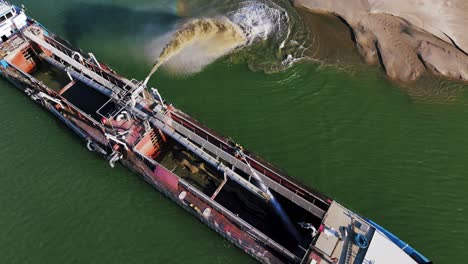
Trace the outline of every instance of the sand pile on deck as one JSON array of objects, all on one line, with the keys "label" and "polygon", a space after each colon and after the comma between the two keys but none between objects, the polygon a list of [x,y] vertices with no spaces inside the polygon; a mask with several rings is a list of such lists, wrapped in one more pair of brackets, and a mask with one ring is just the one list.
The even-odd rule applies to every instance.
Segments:
[{"label": "sand pile on deck", "polygon": [[344,19],[351,29],[353,33],[358,50],[367,62],[372,64],[381,63],[390,78],[402,81],[412,81],[417,79],[423,74],[427,72],[459,80],[468,81],[468,34],[466,34],[468,25],[468,3],[462,0],[327,0],[294,0],[295,5],[319,13],[332,13]]}]

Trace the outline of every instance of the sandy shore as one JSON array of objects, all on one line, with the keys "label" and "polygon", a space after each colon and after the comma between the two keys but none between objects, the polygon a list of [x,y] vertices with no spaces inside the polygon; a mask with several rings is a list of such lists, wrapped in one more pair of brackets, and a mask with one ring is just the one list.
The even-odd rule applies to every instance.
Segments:
[{"label": "sandy shore", "polygon": [[468,82],[468,35],[464,29],[468,24],[468,4],[463,0],[428,0],[424,1],[414,0],[294,0],[295,6],[304,8],[311,12],[333,14],[341,18],[350,28],[352,32],[352,37],[360,53],[367,62],[373,64],[381,63],[390,78],[401,81],[413,81],[418,79],[426,72]]}]

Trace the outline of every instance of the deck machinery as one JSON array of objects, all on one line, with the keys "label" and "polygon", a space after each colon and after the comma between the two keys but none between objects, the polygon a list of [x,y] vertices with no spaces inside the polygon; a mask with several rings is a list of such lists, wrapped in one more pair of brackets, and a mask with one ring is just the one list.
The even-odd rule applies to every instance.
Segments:
[{"label": "deck machinery", "polygon": [[[85,55],[32,19],[26,16],[24,10],[0,0],[0,73],[33,100],[49,111],[79,136],[89,150],[104,155],[112,168],[118,162],[129,168],[158,190],[225,238],[262,263],[399,263],[403,264],[426,263],[430,261],[392,234],[372,221],[362,217],[323,195],[298,183],[276,168],[235,143],[203,125],[165,101],[156,89],[149,89],[141,82],[134,79],[130,80],[120,76],[108,66],[99,62],[92,53]],[[51,80],[42,78],[45,73],[55,77]]]}]

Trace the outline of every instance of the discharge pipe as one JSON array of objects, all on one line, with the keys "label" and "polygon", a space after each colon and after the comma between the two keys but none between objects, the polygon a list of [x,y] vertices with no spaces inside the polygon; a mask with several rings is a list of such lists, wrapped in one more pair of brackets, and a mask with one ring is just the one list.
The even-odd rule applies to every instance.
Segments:
[{"label": "discharge pipe", "polygon": [[259,188],[270,196],[270,200],[269,201],[272,207],[277,214],[280,218],[283,224],[293,236],[297,241],[301,241],[301,236],[295,227],[290,218],[284,210],[279,202],[264,183],[260,176],[257,173],[250,164],[240,146],[236,153],[245,161],[251,172],[251,176],[258,181]]}]

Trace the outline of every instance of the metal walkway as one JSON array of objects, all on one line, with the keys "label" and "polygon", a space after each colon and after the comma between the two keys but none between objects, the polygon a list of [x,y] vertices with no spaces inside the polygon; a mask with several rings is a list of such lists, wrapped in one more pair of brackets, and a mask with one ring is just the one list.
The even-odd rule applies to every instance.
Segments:
[{"label": "metal walkway", "polygon": [[[161,113],[156,113],[151,123],[160,129],[169,124],[171,128],[185,138],[195,143],[200,146],[201,149],[205,149],[214,154],[218,158],[222,159],[233,165],[233,166],[250,175],[252,172],[250,167],[240,160],[216,146],[207,140],[201,137],[188,129],[171,118]],[[255,170],[267,187],[277,192],[316,216],[321,218],[325,215],[325,211],[273,180],[257,170]]]},{"label": "metal walkway", "polygon": [[65,62],[89,77],[94,80],[95,80],[104,86],[111,90],[118,88],[109,81],[104,78],[93,71],[92,71],[69,56],[58,49],[54,47],[28,29],[23,32],[24,36],[35,43],[50,51]]}]

